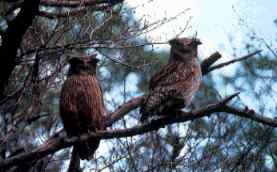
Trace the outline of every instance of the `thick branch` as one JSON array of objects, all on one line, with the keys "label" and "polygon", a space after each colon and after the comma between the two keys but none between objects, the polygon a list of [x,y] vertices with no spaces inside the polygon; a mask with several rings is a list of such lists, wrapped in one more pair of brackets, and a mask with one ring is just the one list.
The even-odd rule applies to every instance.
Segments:
[{"label": "thick branch", "polygon": [[108,127],[112,125],[112,124],[120,119],[126,114],[127,114],[134,109],[141,105],[142,102],[144,98],[144,96],[141,96],[134,98],[130,100],[123,105],[119,107],[118,108],[117,110],[107,115],[110,118],[106,120],[105,126]]},{"label": "thick branch", "polygon": [[[0,169],[7,169],[12,166],[18,164],[33,160],[42,158],[59,150],[63,148],[69,147],[75,143],[84,141],[91,138],[108,139],[127,137],[145,133],[151,131],[156,130],[170,124],[184,122],[189,121],[211,115],[216,112],[220,112],[231,113],[234,115],[250,119],[269,126],[277,127],[277,120],[264,117],[260,114],[255,113],[251,110],[246,109],[244,110],[236,108],[226,105],[231,99],[235,97],[238,93],[237,93],[228,97],[217,103],[208,105],[204,107],[194,111],[190,112],[186,112],[180,111],[172,115],[161,118],[142,125],[133,127],[133,128],[113,130],[111,131],[99,131],[96,133],[91,133],[82,135],[79,137],[67,138],[64,136],[62,136],[50,139],[44,144],[30,153],[25,153],[8,159],[0,162]],[[124,109],[130,110],[126,106]]]},{"label": "thick branch", "polygon": [[216,52],[214,53],[204,60],[201,64],[202,74],[204,75],[208,73],[208,68],[213,64],[219,59],[222,57],[220,53],[218,52]]},{"label": "thick branch", "polygon": [[61,7],[74,8],[78,8],[81,6],[79,5],[86,6],[92,6],[108,4],[108,5],[112,5],[112,6],[123,2],[125,0],[84,0],[83,2],[79,1],[72,0],[66,1],[56,1],[42,0],[40,4],[46,7]]},{"label": "thick branch", "polygon": [[[227,98],[229,99],[225,99],[220,102],[215,104],[209,105],[201,109],[189,113],[181,112],[183,111],[178,112],[178,115],[174,115],[165,117],[140,126],[136,126],[132,128],[126,129],[122,129],[110,131],[99,131],[96,133],[84,134],[79,137],[67,138],[65,136],[61,136],[54,138],[50,139],[45,143],[36,149],[29,153],[25,153],[5,160],[0,162],[0,169],[7,169],[12,166],[17,164],[21,164],[27,162],[35,160],[40,159],[59,150],[63,148],[69,147],[77,142],[84,141],[91,138],[108,139],[125,137],[132,136],[159,129],[165,125],[166,125],[178,122],[183,122],[194,119],[209,115],[214,112],[218,109],[219,110],[223,103],[230,99],[230,97]],[[128,108],[123,108],[121,112],[124,111],[128,111]],[[133,105],[131,102],[129,105]]]}]

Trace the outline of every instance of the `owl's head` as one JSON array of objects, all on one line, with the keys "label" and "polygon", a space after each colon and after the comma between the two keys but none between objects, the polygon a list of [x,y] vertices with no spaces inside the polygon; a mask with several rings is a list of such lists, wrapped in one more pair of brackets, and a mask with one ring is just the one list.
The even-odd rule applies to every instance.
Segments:
[{"label": "owl's head", "polygon": [[97,64],[99,61],[100,60],[96,58],[96,54],[94,54],[90,56],[74,57],[70,58],[68,62],[69,62],[70,65],[68,73],[69,77],[71,75],[77,74],[78,75],[94,75],[96,74],[96,70]]},{"label": "owl's head", "polygon": [[171,56],[176,60],[183,60],[181,61],[187,60],[190,58],[196,58],[197,56],[197,48],[201,43],[199,39],[195,38],[189,38],[183,37],[185,38],[175,38],[169,41],[169,43],[171,46]]}]

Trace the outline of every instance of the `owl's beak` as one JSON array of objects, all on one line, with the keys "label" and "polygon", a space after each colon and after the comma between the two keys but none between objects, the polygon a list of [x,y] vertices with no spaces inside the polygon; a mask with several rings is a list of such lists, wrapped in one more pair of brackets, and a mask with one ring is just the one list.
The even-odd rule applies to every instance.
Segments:
[{"label": "owl's beak", "polygon": [[94,57],[90,59],[90,62],[97,64],[100,60],[98,58]]},{"label": "owl's beak", "polygon": [[199,40],[196,41],[197,45],[201,45],[203,43]]},{"label": "owl's beak", "polygon": [[173,44],[176,43],[176,39],[172,39],[167,42],[171,45],[175,45]]},{"label": "owl's beak", "polygon": [[193,42],[194,45],[201,45],[203,43],[198,39],[194,39]]}]

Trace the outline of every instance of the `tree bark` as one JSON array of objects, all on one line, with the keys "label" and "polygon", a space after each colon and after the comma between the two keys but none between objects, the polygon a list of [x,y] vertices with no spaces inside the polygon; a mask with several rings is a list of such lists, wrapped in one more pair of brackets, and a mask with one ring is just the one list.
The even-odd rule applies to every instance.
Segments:
[{"label": "tree bark", "polygon": [[27,30],[32,23],[32,22],[35,17],[39,12],[39,6],[40,0],[25,0],[22,4],[22,5],[21,9],[19,13],[12,21],[8,22],[8,27],[6,31],[1,35],[2,39],[2,45],[0,48],[1,59],[0,68],[0,101],[4,99],[5,97],[5,87],[7,84],[10,76],[12,72],[16,65],[16,61],[17,52],[19,48],[22,41],[24,35]]}]

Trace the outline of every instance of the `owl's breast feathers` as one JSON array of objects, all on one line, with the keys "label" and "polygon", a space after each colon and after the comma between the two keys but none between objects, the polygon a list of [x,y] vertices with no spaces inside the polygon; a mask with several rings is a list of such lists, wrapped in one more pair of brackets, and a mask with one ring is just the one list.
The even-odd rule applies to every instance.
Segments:
[{"label": "owl's breast feathers", "polygon": [[[61,91],[60,104],[60,115],[64,125],[64,128],[69,136],[79,136],[82,134],[90,132],[94,132],[98,129],[104,129],[105,111],[102,95],[101,89],[99,84],[95,75],[71,75],[65,82]],[[78,154],[81,159],[91,159],[93,156],[100,143],[99,139],[92,138],[88,140],[74,145],[74,149]]]},{"label": "owl's breast feathers", "polygon": [[182,108],[190,104],[193,96],[198,89],[201,81],[201,68],[197,61],[194,57],[190,62],[185,63],[175,62],[170,63],[165,66],[157,73],[151,78],[150,83],[150,92],[141,109],[142,116],[142,120],[146,118],[147,116],[159,114],[163,112],[164,110],[175,106],[173,101],[178,101],[178,108]]},{"label": "owl's breast feathers", "polygon": [[[82,132],[88,132],[86,130],[90,130],[101,129],[102,127],[105,110],[102,98],[102,94],[101,89],[95,76],[87,75],[82,75],[76,76],[72,75],[65,82],[62,89],[61,94],[60,108],[62,120],[63,120],[65,129],[70,136],[73,127],[73,130],[78,130],[78,129]],[[72,134],[75,135],[75,131]]]}]

